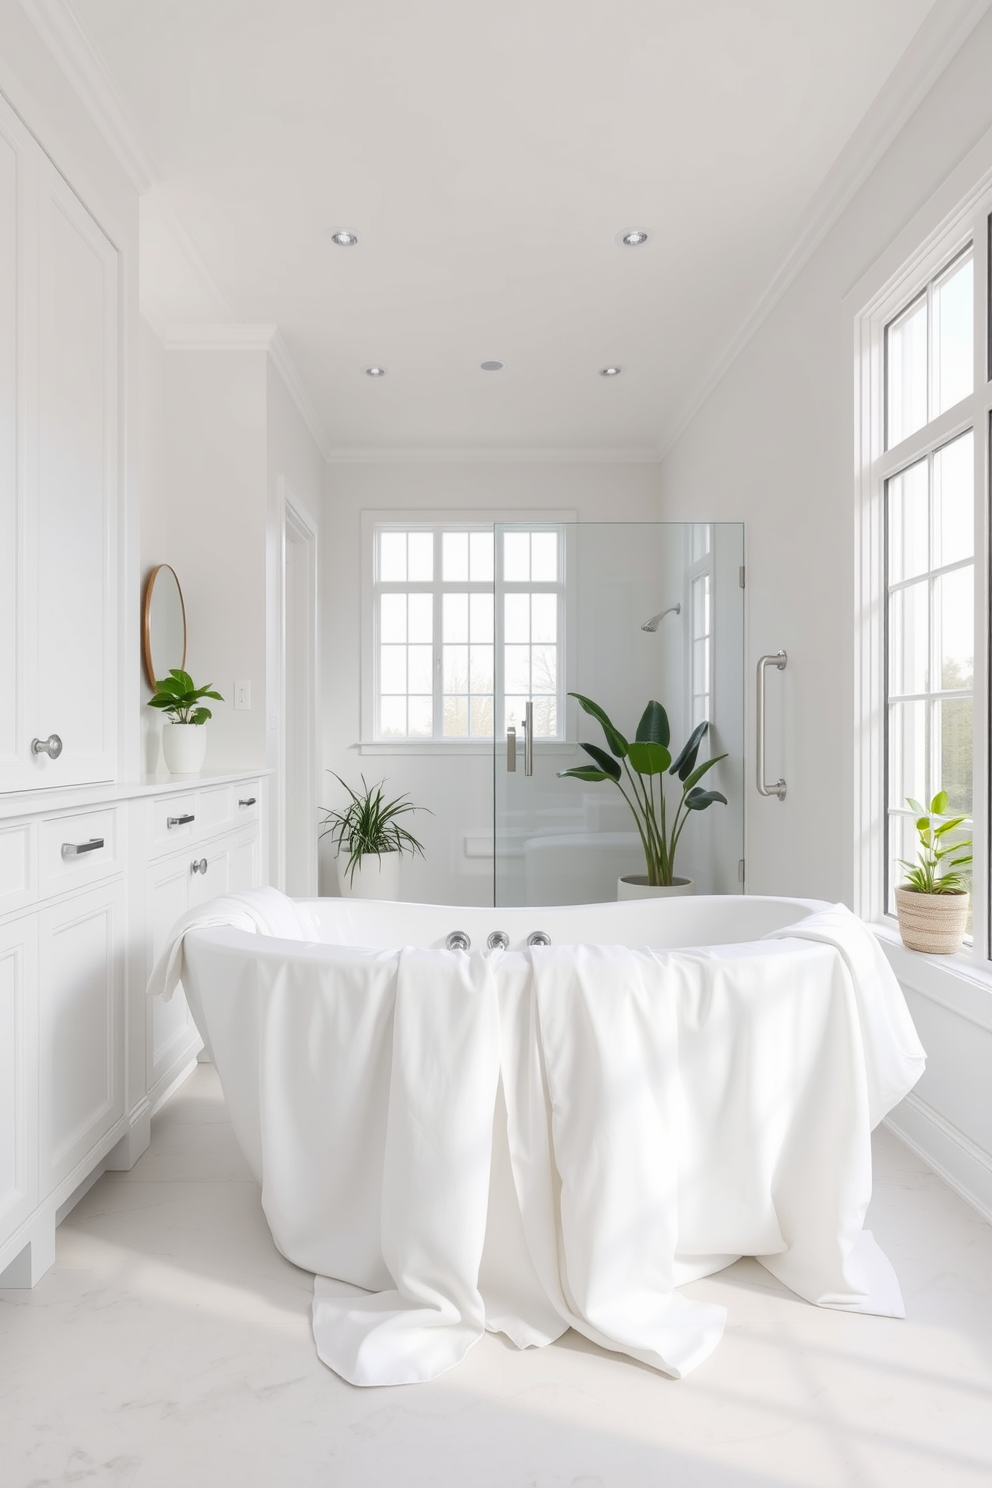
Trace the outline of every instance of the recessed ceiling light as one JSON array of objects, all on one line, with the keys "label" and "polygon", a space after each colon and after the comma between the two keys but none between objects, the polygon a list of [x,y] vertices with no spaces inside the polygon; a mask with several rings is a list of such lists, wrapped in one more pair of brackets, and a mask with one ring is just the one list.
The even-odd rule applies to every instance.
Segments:
[{"label": "recessed ceiling light", "polygon": [[380,378],[386,375],[386,370],[383,366],[373,365],[365,369],[365,374],[372,378]]},{"label": "recessed ceiling light", "polygon": [[619,246],[630,247],[636,247],[641,246],[649,241],[652,235],[648,229],[640,227],[627,230],[616,235],[615,241]]},{"label": "recessed ceiling light", "polygon": [[356,246],[359,240],[357,234],[349,230],[344,229],[340,229],[330,233],[330,239],[336,246],[347,247]]},{"label": "recessed ceiling light", "polygon": [[480,364],[481,370],[489,372],[495,372],[503,369],[505,364],[499,360],[487,360]]},{"label": "recessed ceiling light", "polygon": [[609,378],[619,375],[622,371],[621,367],[614,365],[610,365],[600,369],[599,375]]}]

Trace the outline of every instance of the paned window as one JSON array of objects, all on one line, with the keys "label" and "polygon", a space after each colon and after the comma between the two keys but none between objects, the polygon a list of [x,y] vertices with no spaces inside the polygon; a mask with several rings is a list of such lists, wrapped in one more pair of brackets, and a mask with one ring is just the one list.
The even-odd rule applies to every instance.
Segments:
[{"label": "paned window", "polygon": [[689,532],[690,562],[687,572],[689,617],[688,632],[690,650],[689,663],[689,702],[692,727],[713,717],[712,678],[713,644],[713,581],[712,526],[707,523],[693,523]]},{"label": "paned window", "polygon": [[564,554],[561,528],[500,528],[467,525],[377,526],[374,533],[374,727],[376,740],[492,741],[495,721],[520,723],[527,700],[534,701],[535,738],[559,738],[562,698],[560,661],[564,586]]}]

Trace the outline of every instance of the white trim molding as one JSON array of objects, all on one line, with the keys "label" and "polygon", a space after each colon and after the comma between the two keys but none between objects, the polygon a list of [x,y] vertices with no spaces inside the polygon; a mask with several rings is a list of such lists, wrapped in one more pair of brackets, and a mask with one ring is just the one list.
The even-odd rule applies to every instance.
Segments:
[{"label": "white trim molding", "polygon": [[992,1158],[914,1093],[909,1093],[885,1119],[884,1124],[913,1151],[954,1191],[992,1224]]},{"label": "white trim molding", "polygon": [[636,464],[657,465],[660,459],[657,450],[649,447],[447,447],[360,447],[332,446],[326,456],[329,464],[473,464],[477,463],[536,464]]},{"label": "white trim molding", "polygon": [[657,458],[663,460],[816,251],[946,67],[990,8],[991,0],[937,0],[894,69],[816,191],[801,219],[802,225],[787,248],[773,274],[738,327],[671,420],[658,445]]},{"label": "white trim molding", "polygon": [[218,324],[173,324],[163,328],[160,333],[166,351],[264,351],[269,357],[323,457],[328,458],[327,437],[279,328],[273,324],[222,323]]},{"label": "white trim molding", "polygon": [[68,0],[20,0],[20,4],[138,193],[148,191],[162,176],[143,139],[137,121]]}]

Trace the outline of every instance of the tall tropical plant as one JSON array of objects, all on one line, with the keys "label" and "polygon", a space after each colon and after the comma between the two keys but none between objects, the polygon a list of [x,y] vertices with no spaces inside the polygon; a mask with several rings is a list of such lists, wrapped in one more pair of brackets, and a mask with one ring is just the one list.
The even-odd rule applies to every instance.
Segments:
[{"label": "tall tropical plant", "polygon": [[[594,762],[592,766],[579,766],[558,772],[559,776],[590,782],[608,780],[618,787],[634,816],[645,857],[648,883],[653,886],[670,886],[674,881],[675,853],[690,813],[703,811],[715,802],[728,803],[720,791],[705,789],[698,782],[727,755],[721,754],[697,764],[698,751],[709,726],[706,720],[697,725],[674,761],[670,749],[670,725],[666,709],[656,701],[649,701],[638,724],[634,740],[629,743],[598,704],[580,694],[570,693],[588,715],[596,719],[602,728],[609,752],[587,742],[580,745]],[[664,772],[678,779],[680,790],[671,809],[665,793]]]}]

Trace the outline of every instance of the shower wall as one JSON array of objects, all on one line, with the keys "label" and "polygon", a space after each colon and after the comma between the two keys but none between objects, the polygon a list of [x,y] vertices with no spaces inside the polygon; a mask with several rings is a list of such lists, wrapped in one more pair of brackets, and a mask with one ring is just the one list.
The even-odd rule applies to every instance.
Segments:
[{"label": "shower wall", "polygon": [[[417,745],[362,747],[360,718],[361,521],[363,511],[468,512],[524,519],[533,511],[558,513],[561,520],[651,522],[659,518],[659,466],[649,462],[520,460],[511,457],[497,460],[417,460],[334,463],[327,466],[322,555],[322,655],[324,714],[322,737],[325,767],[355,785],[362,773],[369,782],[386,777],[389,792],[406,792],[434,813],[417,817],[415,829],[427,848],[425,860],[404,858],[400,892],[405,899],[485,905],[493,903],[492,749],[455,746],[443,754],[417,752]],[[638,625],[659,607],[645,589],[646,608],[632,617],[635,644],[666,644],[661,635],[643,636]],[[338,892],[328,840],[321,843],[321,893]],[[322,802],[340,804],[340,787],[324,772]]]}]

